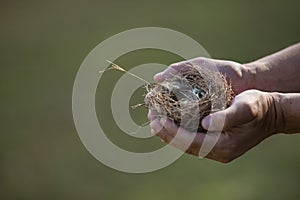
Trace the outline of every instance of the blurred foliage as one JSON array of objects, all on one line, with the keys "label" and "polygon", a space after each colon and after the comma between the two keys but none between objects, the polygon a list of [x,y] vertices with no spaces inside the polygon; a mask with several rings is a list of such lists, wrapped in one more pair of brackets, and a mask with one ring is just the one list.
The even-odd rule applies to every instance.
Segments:
[{"label": "blurred foliage", "polygon": [[[300,156],[299,149],[300,135],[278,135],[268,139],[242,157],[227,165],[208,160],[202,160],[186,155],[165,169],[147,174],[128,174],[119,172],[102,165],[89,154],[80,141],[73,123],[71,105],[71,97],[74,78],[81,63],[86,56],[97,44],[110,36],[131,28],[147,26],[153,26],[169,28],[185,33],[201,43],[214,58],[233,60],[244,63],[266,55],[299,41],[300,32],[299,15],[300,2],[295,0],[277,1],[245,1],[168,1],[88,1],[70,0],[14,1],[2,0],[0,8],[0,23],[1,29],[0,60],[1,64],[0,83],[1,106],[0,119],[1,126],[0,145],[0,199],[129,199],[133,200],[164,199],[300,199]],[[146,151],[163,146],[156,137],[144,141],[128,137],[115,126],[108,109],[112,86],[122,74],[118,72],[109,72],[101,84],[97,93],[97,109],[100,121],[111,131],[111,139],[120,146],[131,150]],[[129,68],[141,63],[154,62],[168,64],[179,60],[176,56],[156,51],[133,52],[118,59],[118,63]],[[145,110],[137,114],[145,120]]]}]

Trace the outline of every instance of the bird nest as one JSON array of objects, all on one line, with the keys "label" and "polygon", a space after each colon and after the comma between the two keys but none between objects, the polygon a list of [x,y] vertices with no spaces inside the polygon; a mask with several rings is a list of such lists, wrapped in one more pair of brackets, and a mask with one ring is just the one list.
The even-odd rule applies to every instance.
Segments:
[{"label": "bird nest", "polygon": [[157,83],[147,87],[148,92],[145,98],[145,104],[150,109],[159,117],[167,117],[171,119],[179,126],[180,126],[190,131],[206,132],[201,125],[201,121],[203,118],[211,113],[224,109],[229,106],[233,96],[233,92],[230,85],[226,81],[224,76],[217,71],[212,70],[195,65],[191,65],[190,69],[176,74],[168,78],[161,83]]}]

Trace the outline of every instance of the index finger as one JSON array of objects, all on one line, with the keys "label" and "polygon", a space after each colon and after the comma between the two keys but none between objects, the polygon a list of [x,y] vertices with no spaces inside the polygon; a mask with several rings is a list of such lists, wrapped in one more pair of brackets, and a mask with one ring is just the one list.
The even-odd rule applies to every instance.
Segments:
[{"label": "index finger", "polygon": [[201,133],[191,132],[181,127],[179,127],[170,120],[169,119],[161,118],[160,123],[163,127],[163,128],[159,130],[156,134],[158,136],[165,142],[179,149],[184,152],[198,156],[199,151],[205,136],[205,135]]},{"label": "index finger", "polygon": [[192,67],[191,63],[187,61],[183,61],[181,62],[180,62],[172,64],[163,71],[155,75],[154,78],[155,81],[160,83],[161,82],[162,82],[168,78],[172,77],[177,74],[177,73],[186,71],[190,68]]}]

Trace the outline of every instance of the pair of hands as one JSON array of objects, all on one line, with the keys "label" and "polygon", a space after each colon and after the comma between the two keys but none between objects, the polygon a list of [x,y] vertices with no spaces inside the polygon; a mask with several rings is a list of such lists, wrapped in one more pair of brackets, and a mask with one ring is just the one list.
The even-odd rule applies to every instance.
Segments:
[{"label": "pair of hands", "polygon": [[[227,109],[213,113],[205,117],[201,122],[203,127],[210,130],[220,130],[220,121],[225,119],[224,125],[221,129],[223,130],[213,148],[205,157],[211,159],[225,163],[232,161],[259,143],[266,138],[276,133],[280,130],[280,123],[277,123],[280,117],[280,108],[279,99],[275,93],[269,93],[251,89],[254,88],[255,76],[249,67],[235,62],[210,59],[202,57],[187,61],[173,64],[162,72],[154,76],[155,81],[160,82],[175,74],[189,69],[190,65],[188,63],[209,68],[215,68],[226,77],[231,84],[236,96],[229,107]],[[192,155],[199,156],[199,151],[204,140],[214,140],[215,135],[211,133],[204,134],[200,133],[192,133],[176,125],[170,120],[166,118],[156,118],[154,113],[150,109],[148,116],[150,123],[151,132],[155,135],[159,136],[163,141],[172,145]],[[192,137],[192,140],[186,148],[186,144]]]}]

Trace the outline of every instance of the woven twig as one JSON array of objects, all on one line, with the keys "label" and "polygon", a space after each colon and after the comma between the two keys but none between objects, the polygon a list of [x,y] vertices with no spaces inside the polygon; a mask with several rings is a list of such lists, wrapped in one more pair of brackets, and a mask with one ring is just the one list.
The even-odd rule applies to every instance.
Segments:
[{"label": "woven twig", "polygon": [[210,113],[222,110],[229,106],[234,94],[230,86],[226,81],[224,76],[218,72],[214,71],[194,65],[192,65],[190,69],[168,78],[163,82],[147,87],[148,92],[145,98],[145,103],[147,107],[155,112],[158,116],[162,117],[162,116],[170,118],[178,125],[190,131],[198,131],[203,132],[204,130],[201,125],[201,120]]}]

